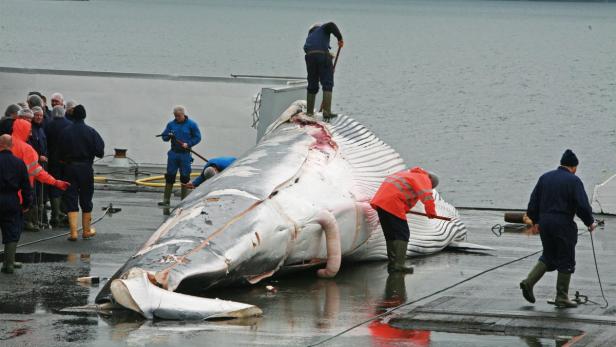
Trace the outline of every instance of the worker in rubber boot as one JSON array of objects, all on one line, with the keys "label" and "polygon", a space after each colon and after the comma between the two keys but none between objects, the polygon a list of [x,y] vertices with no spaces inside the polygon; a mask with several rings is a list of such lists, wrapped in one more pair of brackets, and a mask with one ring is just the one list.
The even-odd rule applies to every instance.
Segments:
[{"label": "worker in rubber boot", "polygon": [[0,136],[0,227],[2,234],[2,242],[4,245],[4,260],[1,271],[9,274],[14,273],[14,269],[21,267],[21,264],[15,262],[15,258],[17,243],[19,241],[23,226],[23,211],[27,211],[31,205],[32,199],[32,190],[28,175],[28,171],[23,161],[15,156],[10,152],[13,145],[11,135],[5,134]]},{"label": "worker in rubber boot", "polygon": [[73,123],[65,128],[61,133],[62,142],[60,144],[60,159],[64,164],[64,175],[71,185],[63,196],[63,202],[68,214],[70,232],[69,241],[76,241],[78,237],[77,229],[79,209],[80,207],[82,212],[82,239],[88,239],[96,235],[96,231],[91,226],[93,204],[92,200],[94,191],[94,181],[93,162],[95,157],[100,158],[104,157],[104,141],[98,132],[93,128],[85,124],[86,111],[83,105],[76,105],[72,111]]},{"label": "worker in rubber boot", "polygon": [[165,177],[165,187],[163,199],[158,205],[169,208],[170,204],[170,199],[178,170],[180,173],[180,182],[183,184],[181,190],[181,199],[184,199],[188,193],[188,187],[185,185],[190,182],[191,166],[193,159],[191,155],[190,149],[201,141],[201,134],[197,123],[188,117],[185,106],[178,105],[174,107],[173,111],[174,119],[167,124],[161,135],[163,140],[170,143],[170,149],[167,154],[167,165]]},{"label": "worker in rubber boot", "polygon": [[[39,164],[45,169],[47,169],[48,159],[47,138],[44,129],[44,111],[42,107],[38,106],[33,106],[32,108],[33,116],[30,143],[39,156]],[[47,213],[45,208],[45,204],[47,193],[47,186],[39,182],[35,182],[35,195],[33,209],[32,222],[38,227],[44,228],[48,226],[48,222]],[[36,95],[32,95],[28,98],[28,102],[30,105],[31,99],[35,99],[42,104],[42,100]]]},{"label": "worker in rubber boot", "polygon": [[[58,99],[62,97],[60,97],[54,94],[55,99],[51,99],[55,105],[51,110],[52,118],[45,126],[45,132],[47,137],[48,157],[48,172],[58,179],[64,179],[65,164],[60,161],[60,146],[63,141],[61,135],[65,128],[73,124],[65,118],[65,109]],[[49,193],[51,208],[50,225],[53,227],[68,227],[68,220],[66,215],[61,210],[63,191],[49,186]]]},{"label": "worker in rubber boot", "polygon": [[388,261],[388,273],[398,272],[413,273],[413,268],[405,264],[410,233],[406,215],[420,200],[423,204],[428,218],[433,218],[437,216],[432,190],[439,184],[437,176],[426,171],[419,167],[415,167],[409,170],[403,170],[387,177],[370,202],[371,206],[377,211],[382,229],[386,240]]},{"label": "worker in rubber boot", "polygon": [[237,158],[230,156],[222,156],[220,157],[210,158],[204,167],[200,175],[191,182],[187,183],[186,185],[189,189],[193,189],[201,185],[202,183],[218,174],[224,170],[232,164]]},{"label": "worker in rubber boot", "polygon": [[330,52],[330,35],[334,35],[337,38],[339,47],[343,47],[344,43],[343,38],[337,26],[332,22],[324,24],[314,24],[309,30],[304,46],[305,58],[308,84],[307,89],[307,115],[313,115],[315,106],[316,96],[319,90],[319,82],[323,90],[323,117],[327,119],[338,116],[331,111],[332,98],[332,94],[334,83],[334,69],[332,56]]},{"label": "worker in rubber boot", "polygon": [[[27,169],[31,186],[34,187],[35,180],[41,183],[52,186],[61,190],[66,190],[70,184],[64,181],[55,178],[45,170],[39,163],[39,156],[35,149],[29,144],[27,142],[30,136],[32,125],[29,121],[22,119],[16,119],[13,125],[12,140],[13,145],[11,149],[12,153],[26,164]],[[37,226],[31,223],[30,224],[26,223],[26,230],[33,231],[37,231],[39,230]],[[33,204],[31,208],[35,208],[35,204]]]},{"label": "worker in rubber boot", "polygon": [[[41,184],[35,181],[33,184],[34,185],[33,202],[28,211],[24,212],[23,216],[24,224],[23,230],[30,232],[39,232],[41,228],[38,217],[38,196],[36,193],[36,188]],[[37,147],[39,144],[36,137],[34,125],[31,125],[30,134],[26,141],[36,152],[40,162],[40,155]],[[19,110],[17,119],[22,119],[32,124],[33,116],[33,111],[27,107]]]},{"label": "worker in rubber boot", "polygon": [[571,150],[567,149],[562,156],[559,167],[542,175],[532,192],[527,210],[527,215],[533,222],[533,228],[538,229],[543,247],[543,252],[537,263],[520,285],[524,298],[531,303],[535,302],[533,290],[535,285],[547,271],[558,270],[555,305],[562,308],[577,307],[576,303],[571,301],[568,295],[571,276],[575,269],[575,247],[577,242],[578,230],[574,218],[576,214],[592,232],[596,227],[587,195],[581,180],[575,175],[579,161],[575,154]]}]

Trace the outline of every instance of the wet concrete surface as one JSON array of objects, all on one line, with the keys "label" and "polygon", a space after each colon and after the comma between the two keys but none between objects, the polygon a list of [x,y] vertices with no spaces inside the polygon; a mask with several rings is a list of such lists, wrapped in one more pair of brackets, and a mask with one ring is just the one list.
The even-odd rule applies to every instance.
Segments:
[{"label": "wet concrete surface", "polygon": [[[119,346],[124,345],[307,345],[320,341],[402,302],[415,300],[496,265],[512,260],[540,249],[540,238],[507,231],[499,238],[490,231],[491,226],[502,221],[502,212],[462,211],[462,218],[469,228],[469,242],[492,246],[495,250],[487,254],[446,251],[436,255],[414,259],[415,273],[404,278],[388,278],[385,262],[344,264],[339,275],[333,280],[318,279],[312,270],[266,281],[250,287],[229,288],[210,292],[206,296],[256,304],[264,311],[264,317],[240,321],[206,322],[156,322],[146,321],[132,314],[122,314],[109,317],[92,314],[58,312],[63,308],[91,304],[102,285],[81,285],[75,279],[84,276],[110,277],[165,219],[157,205],[160,194],[96,191],[94,217],[103,214],[102,208],[110,202],[123,209],[120,213],[106,217],[96,224],[98,236],[93,240],[72,243],[61,237],[19,248],[20,259],[25,261],[24,267],[14,276],[0,274],[0,345],[59,345]],[[452,304],[438,307],[471,313],[499,312],[505,314],[524,312],[539,315],[558,315],[556,320],[520,320],[554,327],[570,325],[585,334],[576,345],[613,345],[616,341],[614,325],[575,321],[575,316],[604,317],[607,321],[615,318],[616,308],[601,309],[599,305],[588,304],[574,310],[560,311],[545,302],[554,295],[555,274],[547,274],[536,288],[537,304],[529,305],[522,298],[517,284],[537,260],[535,256],[490,273],[438,295],[401,309],[384,319],[365,324],[340,337],[330,341],[326,345],[507,346],[560,346],[574,336],[562,336],[561,332],[538,334],[522,329],[510,329],[508,333],[459,329],[461,323],[452,321],[429,330],[418,330],[412,326],[413,309],[435,307],[434,300],[448,298]],[[606,228],[596,233],[595,242],[601,274],[608,299],[616,296],[616,279],[613,266],[616,241],[612,231],[616,218],[606,218]],[[601,302],[588,234],[583,234],[578,243],[578,269],[572,280],[572,292],[578,290],[594,301]],[[63,233],[67,230],[46,230],[38,233],[23,233],[21,244]],[[274,285],[275,291],[267,291],[266,285]]]}]

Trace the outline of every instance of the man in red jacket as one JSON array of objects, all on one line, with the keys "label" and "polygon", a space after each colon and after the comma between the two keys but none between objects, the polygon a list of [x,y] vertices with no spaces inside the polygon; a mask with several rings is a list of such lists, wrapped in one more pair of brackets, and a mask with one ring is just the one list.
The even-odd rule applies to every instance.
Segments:
[{"label": "man in red jacket", "polygon": [[377,211],[386,241],[387,249],[387,255],[389,260],[388,273],[398,272],[407,273],[413,273],[413,267],[405,265],[407,248],[410,235],[406,215],[420,200],[424,205],[428,218],[433,218],[437,216],[432,190],[438,185],[438,179],[435,175],[428,172],[419,167],[415,167],[409,170],[405,170],[386,177],[384,181],[370,202],[371,206]]},{"label": "man in red jacket", "polygon": [[[14,156],[22,160],[25,164],[27,169],[30,185],[34,188],[34,180],[35,180],[41,183],[53,186],[63,191],[67,189],[70,185],[68,182],[57,180],[46,171],[42,167],[39,163],[39,155],[33,147],[27,143],[27,141],[31,133],[31,123],[22,119],[16,119],[13,125],[12,137],[13,143],[11,150]],[[30,228],[31,231],[38,231],[38,228]]]}]

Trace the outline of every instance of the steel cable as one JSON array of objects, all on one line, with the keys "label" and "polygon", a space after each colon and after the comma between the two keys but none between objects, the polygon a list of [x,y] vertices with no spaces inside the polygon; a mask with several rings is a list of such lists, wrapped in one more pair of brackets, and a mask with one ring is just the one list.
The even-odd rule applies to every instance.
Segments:
[{"label": "steel cable", "polygon": [[[17,248],[23,247],[42,242],[69,235],[71,231],[52,236],[29,242],[23,243],[17,245]],[[112,214],[113,209],[111,203],[106,209],[104,214],[103,214],[91,222],[91,225],[94,225],[102,220],[102,219],[108,215]],[[82,227],[78,229],[78,232],[80,232],[84,229]],[[0,254],[4,254],[4,250],[3,249],[0,253]]]}]

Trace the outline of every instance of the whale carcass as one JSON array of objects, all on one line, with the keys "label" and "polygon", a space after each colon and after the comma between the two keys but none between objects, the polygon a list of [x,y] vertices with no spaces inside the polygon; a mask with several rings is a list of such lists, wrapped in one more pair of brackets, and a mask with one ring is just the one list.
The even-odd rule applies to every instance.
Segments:
[{"label": "whale carcass", "polygon": [[[370,199],[386,176],[406,168],[397,152],[352,118],[341,116],[330,123],[317,121],[302,112],[305,103],[297,101],[274,122],[258,145],[222,173],[197,189],[187,198],[113,277],[96,298],[97,303],[116,302],[149,318],[172,319],[202,319],[259,315],[262,311],[253,305],[188,295],[214,287],[238,283],[254,284],[279,272],[318,267],[318,276],[333,277],[341,266],[341,260],[350,261],[386,259],[386,247],[376,212],[369,205]],[[411,256],[435,253],[447,247],[482,248],[465,242],[467,231],[454,207],[447,203],[435,192],[437,212],[441,215],[453,218],[451,222],[408,215],[411,234],[407,254]],[[414,208],[424,211],[420,203]]]}]

